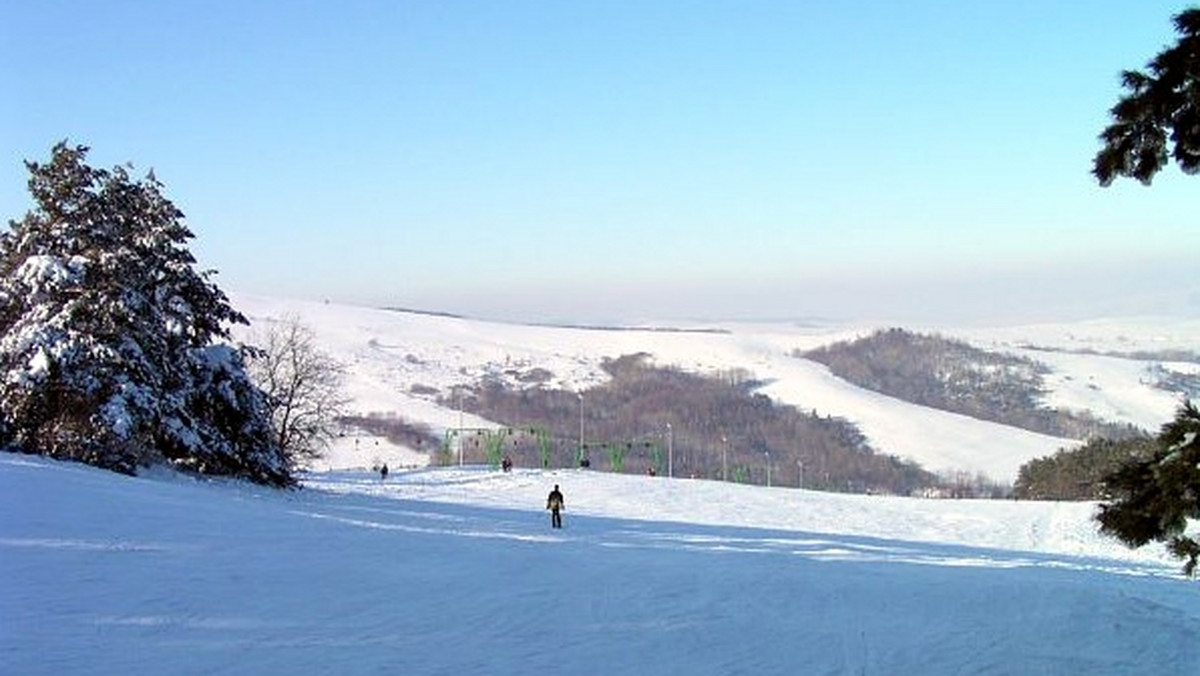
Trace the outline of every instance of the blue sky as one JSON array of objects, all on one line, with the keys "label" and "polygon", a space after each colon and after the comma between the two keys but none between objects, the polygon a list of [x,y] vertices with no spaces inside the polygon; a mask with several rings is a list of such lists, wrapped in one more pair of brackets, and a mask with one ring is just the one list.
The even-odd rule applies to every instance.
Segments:
[{"label": "blue sky", "polygon": [[405,306],[519,320],[586,321],[682,318],[881,317],[902,319],[1044,317],[1122,312],[1200,312],[1198,179],[1169,167],[1149,189],[1128,180],[1103,190],[1088,175],[1123,69],[1138,68],[1176,37],[1169,19],[1189,3],[1140,0],[1083,3],[1009,2],[509,2],[18,2],[6,1],[0,78],[7,104],[0,108],[0,216],[16,219],[30,207],[22,159],[43,159],[61,138],[90,146],[97,166],[132,162],[140,172],[153,168],[195,232],[193,251],[229,291]]}]

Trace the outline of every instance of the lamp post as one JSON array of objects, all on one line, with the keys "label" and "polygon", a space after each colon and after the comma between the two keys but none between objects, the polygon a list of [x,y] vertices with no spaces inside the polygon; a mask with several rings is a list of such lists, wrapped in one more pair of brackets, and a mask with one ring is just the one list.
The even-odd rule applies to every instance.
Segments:
[{"label": "lamp post", "polygon": [[462,437],[463,433],[463,401],[461,389],[456,389],[458,408],[458,434],[456,435],[458,444],[459,467],[463,467],[464,462],[463,441]]},{"label": "lamp post", "polygon": [[585,459],[584,440],[584,424],[583,401],[583,394],[578,392],[579,406],[579,451],[581,460]]},{"label": "lamp post", "polygon": [[766,486],[769,488],[771,485],[771,469],[770,454],[768,449],[764,451],[766,458]]},{"label": "lamp post", "polygon": [[667,426],[668,454],[668,477],[673,479],[673,435],[672,426],[669,422],[665,425]]},{"label": "lamp post", "polygon": [[803,489],[804,465],[802,460],[797,460],[799,473],[798,476],[798,488]]},{"label": "lamp post", "polygon": [[728,444],[727,437],[722,435],[722,481],[728,481],[728,464],[727,466]]}]

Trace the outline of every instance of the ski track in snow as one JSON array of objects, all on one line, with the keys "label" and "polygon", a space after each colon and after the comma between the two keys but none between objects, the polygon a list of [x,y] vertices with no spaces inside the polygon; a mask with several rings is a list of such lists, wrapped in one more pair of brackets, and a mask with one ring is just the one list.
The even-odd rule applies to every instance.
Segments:
[{"label": "ski track in snow", "polygon": [[[939,501],[839,495],[581,471],[499,473],[476,467],[398,472],[386,481],[366,472],[313,473],[301,491],[281,492],[224,481],[195,481],[167,474],[135,479],[72,465],[0,453],[0,674],[525,673],[548,670],[574,674],[945,674],[986,673],[1193,674],[1200,661],[1200,585],[1181,578],[1162,551],[1134,553],[1079,535],[1093,529],[1085,513],[1046,503]],[[567,494],[566,529],[551,531],[543,505],[547,489],[557,482]],[[1060,543],[1075,540],[1080,551],[1064,552]],[[1033,541],[1023,537],[1031,524],[1041,532]],[[816,521],[823,527],[779,527]]]},{"label": "ski track in snow", "polygon": [[[426,469],[427,456],[365,434],[340,438],[295,492],[280,492],[224,481],[196,481],[161,472],[135,478],[0,452],[0,674],[524,673],[551,670],[574,674],[1200,674],[1200,585],[1179,577],[1178,564],[1158,544],[1132,551],[1096,533],[1093,504],[931,500],[827,493],[575,470],[494,472],[480,467]],[[431,387],[447,397],[456,385],[536,367],[554,373],[550,386],[581,391],[603,380],[602,359],[647,351],[659,363],[705,374],[741,368],[768,383],[762,391],[778,401],[854,421],[878,450],[917,460],[931,469],[964,470],[1010,480],[1021,463],[1074,443],[919,407],[851,386],[792,353],[864,334],[874,328],[731,324],[716,332],[609,331],[509,325],[324,304],[238,296],[234,303],[259,325],[291,313],[315,330],[321,347],[348,364],[348,392],[358,413],[395,411],[436,431],[493,424],[434,403],[413,386]],[[1199,348],[1200,320],[1145,319],[1002,328],[912,327],[1031,357],[1052,366],[1046,402],[1154,429],[1173,415],[1177,401],[1147,381],[1148,362],[1080,353]],[[542,505],[555,482],[567,493],[566,529],[552,531]],[[387,481],[361,470],[382,462],[394,468]],[[1195,364],[1170,364],[1175,371],[1194,372]]]}]

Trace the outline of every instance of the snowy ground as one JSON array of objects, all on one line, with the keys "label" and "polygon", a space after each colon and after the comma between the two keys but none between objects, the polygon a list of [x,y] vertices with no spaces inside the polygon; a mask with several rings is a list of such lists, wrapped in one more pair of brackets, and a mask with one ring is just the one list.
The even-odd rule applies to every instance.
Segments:
[{"label": "snowy ground", "polygon": [[[221,481],[199,482],[162,472],[137,478],[0,452],[0,674],[505,674],[549,671],[566,674],[1200,674],[1200,583],[1183,579],[1159,545],[1131,551],[1096,534],[1092,504],[927,500],[848,495],[570,470],[499,473],[480,468],[427,469],[428,457],[369,434],[340,437],[305,477],[304,490],[283,492]],[[779,401],[850,419],[884,452],[910,457],[935,470],[980,472],[1011,481],[1021,463],[1074,443],[906,404],[850,385],[791,353],[870,332],[875,326],[823,327],[764,324],[681,327],[705,331],[597,330],[514,325],[239,295],[232,300],[260,328],[290,314],[315,331],[319,344],[348,366],[347,391],[355,413],[394,413],[442,430],[493,425],[433,401],[483,377],[514,378],[535,368],[552,372],[552,386],[581,391],[603,380],[602,359],[646,351],[659,363],[704,373],[742,369],[769,383],[763,392]],[[1025,354],[1052,366],[1047,402],[1155,429],[1173,415],[1179,399],[1152,386],[1153,368],[1195,373],[1197,366],[1128,358],[1136,351],[1200,348],[1200,319],[1143,319],[997,328],[906,327],[970,340],[976,346]],[[556,482],[567,493],[567,528],[553,532],[541,507]],[[385,462],[394,470],[386,482],[365,469]]]},{"label": "snowy ground", "polygon": [[[349,471],[313,473],[301,491],[281,492],[225,482],[199,482],[164,474],[131,479],[86,467],[0,453],[0,674],[505,674],[551,672],[565,674],[1200,674],[1200,583],[1178,578],[1175,564],[1154,547],[1133,553],[1095,535],[1088,504],[941,501],[842,495],[580,471],[496,473],[476,467],[396,472],[385,482],[373,473]],[[567,495],[566,529],[552,532],[542,505],[555,482]]]},{"label": "snowy ground", "polygon": [[[982,473],[1002,482],[1013,482],[1022,463],[1080,443],[918,406],[860,388],[834,377],[823,365],[795,357],[793,353],[866,334],[888,325],[817,326],[782,323],[671,325],[672,330],[605,330],[508,324],[258,296],[234,295],[233,304],[250,318],[255,327],[238,335],[243,339],[285,317],[294,317],[315,332],[319,346],[348,366],[347,391],[358,413],[397,413],[410,420],[428,424],[436,435],[460,424],[458,411],[433,403],[437,394],[453,402],[455,388],[488,377],[516,381],[519,375],[539,368],[554,374],[548,385],[582,392],[606,378],[600,367],[603,359],[644,352],[657,362],[708,375],[740,369],[769,384],[761,392],[777,401],[856,423],[877,451],[915,460],[932,471]],[[905,327],[968,341],[985,349],[1018,353],[1042,361],[1054,370],[1047,379],[1046,405],[1091,412],[1110,421],[1131,423],[1153,433],[1172,418],[1180,403],[1178,395],[1153,387],[1152,368],[1195,374],[1200,365],[1110,356],[1175,349],[1200,352],[1200,318],[1134,318],[1014,327]],[[375,458],[408,466],[412,459],[383,447],[364,458],[342,445],[334,453],[367,468]],[[496,423],[465,416],[466,427],[492,426]],[[315,465],[321,469],[346,465],[333,462]]]}]

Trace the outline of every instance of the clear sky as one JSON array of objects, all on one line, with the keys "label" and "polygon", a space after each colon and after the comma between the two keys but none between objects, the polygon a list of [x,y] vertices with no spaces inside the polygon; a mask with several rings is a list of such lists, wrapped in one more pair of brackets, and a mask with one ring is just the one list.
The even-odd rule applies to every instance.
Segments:
[{"label": "clear sky", "polygon": [[44,160],[57,140],[90,145],[96,166],[133,162],[139,173],[152,168],[196,235],[192,249],[226,291],[400,306],[533,321],[821,317],[980,320],[1135,312],[1200,313],[1200,180],[1168,167],[1149,189],[1129,180],[1101,189],[1088,174],[1124,69],[1139,68],[1176,37],[1169,19],[1190,3],[1149,0],[863,1],[444,1],[250,2],[246,0],[79,2],[1,0],[0,217],[18,218],[30,207],[23,159]]}]

